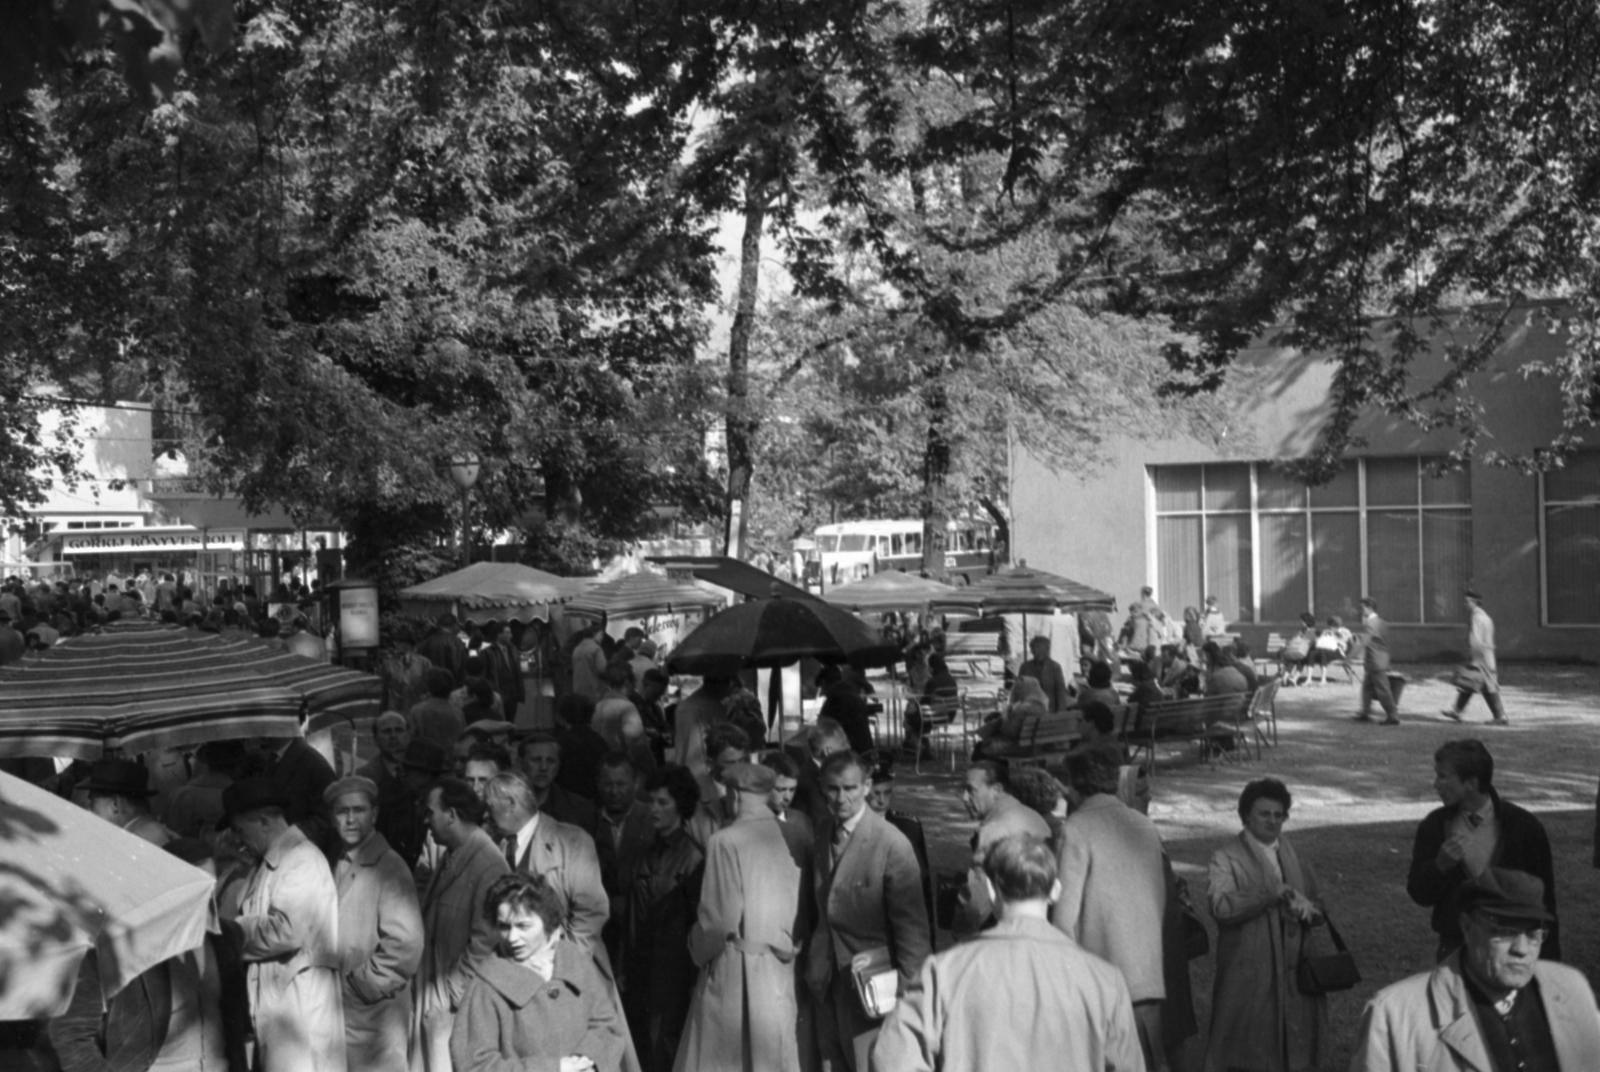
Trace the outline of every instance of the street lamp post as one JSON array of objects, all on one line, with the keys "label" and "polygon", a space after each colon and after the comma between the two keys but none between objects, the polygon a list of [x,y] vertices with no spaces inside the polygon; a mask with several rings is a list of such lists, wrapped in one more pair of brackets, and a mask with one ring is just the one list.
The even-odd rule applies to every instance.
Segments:
[{"label": "street lamp post", "polygon": [[469,516],[471,491],[478,479],[481,465],[479,456],[474,452],[463,452],[450,459],[450,475],[454,483],[460,488],[462,500],[461,563],[462,569],[470,564],[470,539]]}]

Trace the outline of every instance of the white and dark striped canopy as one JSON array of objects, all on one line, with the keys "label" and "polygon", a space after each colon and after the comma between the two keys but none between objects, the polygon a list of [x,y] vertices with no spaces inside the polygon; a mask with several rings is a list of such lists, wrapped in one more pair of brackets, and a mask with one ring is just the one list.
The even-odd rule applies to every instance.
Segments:
[{"label": "white and dark striped canopy", "polygon": [[297,735],[301,710],[307,714],[306,733],[377,716],[383,691],[379,678],[295,655],[253,638],[231,638],[151,623],[118,623],[100,633],[74,637],[0,669],[0,756],[55,756],[94,759],[109,745],[133,753],[168,747],[187,747],[215,739],[257,736],[284,737]]},{"label": "white and dark striped canopy", "polygon": [[564,606],[564,614],[598,618],[605,617],[613,619],[640,618],[656,615],[680,613],[721,607],[723,598],[696,586],[675,581],[649,571],[641,571],[596,584]]}]

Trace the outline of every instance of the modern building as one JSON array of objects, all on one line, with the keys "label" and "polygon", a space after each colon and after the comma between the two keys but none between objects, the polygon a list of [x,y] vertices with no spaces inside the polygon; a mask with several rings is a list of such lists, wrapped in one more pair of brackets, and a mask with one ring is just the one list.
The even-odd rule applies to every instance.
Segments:
[{"label": "modern building", "polygon": [[[1304,611],[1354,624],[1357,598],[1368,593],[1378,600],[1398,659],[1424,659],[1465,652],[1463,591],[1477,588],[1494,618],[1501,657],[1593,660],[1600,656],[1600,439],[1542,476],[1482,462],[1483,449],[1517,456],[1549,444],[1561,430],[1562,404],[1555,378],[1527,373],[1529,363],[1553,361],[1566,341],[1544,306],[1514,309],[1504,340],[1471,387],[1484,407],[1480,455],[1464,470],[1436,471],[1457,440],[1381,412],[1361,417],[1356,431],[1366,442],[1324,486],[1308,487],[1285,474],[1280,463],[1306,457],[1332,417],[1334,363],[1325,356],[1262,342],[1241,354],[1220,397],[1216,420],[1203,431],[1149,439],[1113,438],[1104,464],[1084,474],[1056,472],[1025,454],[1015,461],[1012,501],[1016,556],[1036,566],[1113,591],[1125,606],[1149,583],[1164,609],[1179,614],[1211,593],[1256,652],[1270,633],[1291,631]],[[1446,326],[1415,368],[1419,383],[1432,382],[1444,365],[1443,341],[1464,328]],[[1394,326],[1380,322],[1371,329],[1382,345]]]}]

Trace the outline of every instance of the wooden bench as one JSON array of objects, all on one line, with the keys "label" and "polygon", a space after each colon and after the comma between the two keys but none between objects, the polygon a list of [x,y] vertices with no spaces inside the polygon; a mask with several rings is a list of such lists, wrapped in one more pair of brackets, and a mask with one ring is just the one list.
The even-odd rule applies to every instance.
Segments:
[{"label": "wooden bench", "polygon": [[1021,725],[1016,750],[1004,756],[1008,763],[1023,766],[1056,766],[1064,762],[1067,752],[1082,738],[1082,722],[1080,713],[1075,709],[1052,714],[1028,716]]},{"label": "wooden bench", "polygon": [[1224,742],[1231,743],[1234,751],[1249,746],[1242,720],[1252,698],[1247,693],[1211,697],[1197,697],[1161,701],[1141,710],[1129,738],[1129,746],[1136,760],[1140,752],[1148,753],[1151,778],[1155,773],[1155,749],[1159,743],[1177,741],[1197,743],[1202,750],[1202,757],[1210,763]]}]

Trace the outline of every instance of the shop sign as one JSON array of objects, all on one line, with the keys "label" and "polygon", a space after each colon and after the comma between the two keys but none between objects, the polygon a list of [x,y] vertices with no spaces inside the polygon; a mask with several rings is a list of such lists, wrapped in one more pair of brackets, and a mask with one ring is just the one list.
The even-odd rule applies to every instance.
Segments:
[{"label": "shop sign", "polygon": [[339,636],[341,649],[375,648],[379,645],[379,620],[378,591],[376,587],[342,587],[338,589],[339,601]]},{"label": "shop sign", "polygon": [[208,551],[224,552],[244,550],[244,533],[239,530],[216,530],[203,533],[199,530],[161,530],[110,529],[63,536],[62,555],[121,554],[139,553],[162,554]]}]

